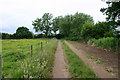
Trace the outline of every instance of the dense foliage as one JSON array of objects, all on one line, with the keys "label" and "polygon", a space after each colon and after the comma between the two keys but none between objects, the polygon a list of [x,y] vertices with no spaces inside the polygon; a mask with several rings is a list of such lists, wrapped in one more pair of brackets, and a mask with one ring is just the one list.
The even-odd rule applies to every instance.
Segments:
[{"label": "dense foliage", "polygon": [[33,37],[32,31],[31,33],[28,28],[24,27],[19,27],[16,31],[15,35],[14,33],[15,37],[15,38],[19,39],[28,38],[26,39],[30,38],[34,38]]},{"label": "dense foliage", "polygon": [[50,28],[51,24],[51,20],[53,16],[51,16],[53,15],[49,13],[45,13],[42,17],[43,18],[38,18],[32,22],[32,26],[33,25],[36,32],[41,32],[45,34],[47,37],[51,32],[51,26]]},{"label": "dense foliage", "polygon": [[2,39],[30,39],[34,37],[34,34],[32,32],[31,33],[27,27],[21,26],[23,27],[17,27],[19,28],[15,31],[17,32],[13,34],[3,33],[2,34]]},{"label": "dense foliage", "polygon": [[85,41],[93,37],[94,37],[95,34],[94,29],[94,24],[91,22],[86,22],[83,26],[81,31],[81,35]]},{"label": "dense foliage", "polygon": [[61,34],[65,37],[72,40],[79,40],[81,37],[81,30],[84,23],[88,21],[91,22],[93,22],[93,20],[91,16],[83,13],[77,13],[79,12],[75,13],[74,15],[67,15],[63,17],[58,17],[59,21],[57,24],[59,26],[56,26],[60,28],[59,29],[60,34]]},{"label": "dense foliage", "polygon": [[96,38],[94,39],[89,39],[88,44],[97,46],[98,47],[105,48],[116,52],[120,52],[119,49],[120,51],[120,31],[115,29],[118,27],[120,27],[120,8],[119,4],[120,6],[120,1],[118,2],[105,2],[109,5],[108,6],[107,8],[101,8],[101,9],[100,11],[107,15],[106,20],[108,21],[104,22],[100,22],[96,24],[95,23],[94,36],[93,38]]},{"label": "dense foliage", "polygon": [[118,52],[120,51],[120,39],[115,38],[111,37],[107,37],[107,38],[96,39],[92,39],[88,41],[88,44],[91,45],[98,47],[105,48],[113,51]]},{"label": "dense foliage", "polygon": [[109,21],[110,21],[115,25],[112,27],[118,27],[116,26],[120,25],[120,8],[119,4],[120,6],[120,1],[118,2],[105,2],[109,5],[108,6],[107,8],[101,8],[101,10],[99,11],[104,12],[102,13],[107,15],[106,19]]},{"label": "dense foliage", "polygon": [[[78,12],[73,15],[69,15],[54,17],[56,18],[52,19],[52,14],[48,13],[45,13],[42,18],[38,18],[34,21],[33,21],[32,25],[33,25],[36,32],[41,32],[41,36],[43,32],[47,37],[51,37],[64,38],[71,40],[82,40],[87,41],[92,38],[99,39],[99,38],[108,37],[115,37],[119,38],[119,31],[116,31],[114,27],[113,28],[113,23],[111,21],[107,22],[99,22],[95,24],[94,23],[93,18],[89,15],[82,13],[78,13]],[[45,17],[46,16],[48,17]],[[44,23],[45,22],[47,23]]]},{"label": "dense foliage", "polygon": [[2,40],[3,39],[9,39],[13,38],[13,35],[11,34],[5,33],[1,33]]}]

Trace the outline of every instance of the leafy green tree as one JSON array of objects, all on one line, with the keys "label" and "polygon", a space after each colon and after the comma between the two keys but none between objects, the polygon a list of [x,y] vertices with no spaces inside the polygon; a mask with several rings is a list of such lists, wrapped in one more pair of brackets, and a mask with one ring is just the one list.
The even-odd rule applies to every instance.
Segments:
[{"label": "leafy green tree", "polygon": [[89,39],[94,37],[94,34],[97,34],[95,33],[94,32],[94,24],[93,23],[88,21],[89,22],[86,22],[83,26],[81,31],[81,35],[85,41],[89,40]]},{"label": "leafy green tree", "polygon": [[[106,34],[111,32],[112,30],[112,26],[110,26],[109,22],[99,22],[95,24],[94,33],[94,38],[99,39],[97,38],[108,37],[110,35],[106,35]],[[113,35],[113,33],[110,34]]]},{"label": "leafy green tree", "polygon": [[55,34],[56,36],[56,33],[59,29],[59,20],[60,22],[59,17],[57,17],[53,19],[52,22],[52,30]]},{"label": "leafy green tree", "polygon": [[72,23],[70,31],[70,38],[73,40],[77,40],[81,39],[81,30],[83,26],[83,24],[84,24],[88,21],[93,22],[93,18],[89,15],[82,13],[78,13],[78,12],[74,14],[72,18]]},{"label": "leafy green tree", "polygon": [[33,33],[29,31],[30,30],[26,27],[22,26],[23,27],[18,27],[18,30],[17,28],[15,35],[14,33],[15,38],[19,39],[28,38],[33,38]]},{"label": "leafy green tree", "polygon": [[60,27],[59,30],[60,28],[60,33],[64,35],[65,37],[69,37],[70,31],[71,25],[72,27],[71,21],[71,17],[73,16],[69,15],[64,16],[66,17],[61,17],[59,27]]},{"label": "leafy green tree", "polygon": [[42,32],[44,30],[42,26],[41,28],[42,24],[42,20],[39,18],[38,18],[32,22],[33,27],[34,25],[35,32],[40,32],[41,31]]},{"label": "leafy green tree", "polygon": [[113,25],[114,28],[118,26],[119,24],[120,26],[120,1],[118,2],[105,2],[109,5],[108,6],[107,8],[101,8],[101,10],[100,10],[102,13],[107,15],[107,18],[106,16],[107,21],[110,21],[114,26]]},{"label": "leafy green tree", "polygon": [[66,37],[72,40],[79,40],[81,36],[81,30],[84,23],[88,21],[93,22],[93,18],[89,15],[81,13],[77,13],[79,12],[75,13],[74,15],[67,15],[63,17],[59,17],[59,23],[58,23],[60,34],[62,34]]},{"label": "leafy green tree", "polygon": [[111,27],[108,22],[99,22],[94,25],[92,22],[86,22],[83,26],[81,31],[81,35],[85,41],[89,40],[89,39],[93,38],[97,39],[105,37],[114,37],[114,32],[115,32]]},{"label": "leafy green tree", "polygon": [[51,16],[53,15],[49,13],[45,13],[42,17],[43,18],[38,18],[32,22],[32,26],[33,25],[36,32],[40,32],[46,34],[44,35],[49,36],[47,35],[51,33],[51,28],[52,20],[51,20],[53,16]]}]

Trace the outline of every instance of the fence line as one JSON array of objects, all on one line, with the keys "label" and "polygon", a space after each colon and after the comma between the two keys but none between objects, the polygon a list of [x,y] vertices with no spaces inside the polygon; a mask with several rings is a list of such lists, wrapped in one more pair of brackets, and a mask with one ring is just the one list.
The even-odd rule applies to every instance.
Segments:
[{"label": "fence line", "polygon": [[[52,40],[47,41],[49,40],[45,41],[47,42],[41,42],[36,44],[41,46],[40,47],[41,51],[43,51],[43,46],[46,46],[48,43],[49,42]],[[30,57],[34,56],[33,55],[33,46],[35,45],[30,45]],[[26,51],[22,51],[21,53],[27,51],[29,50],[24,50]],[[43,45],[43,43],[44,43],[44,44]]]},{"label": "fence line", "polygon": [[[48,40],[45,42],[36,43],[40,46],[41,51],[43,51],[43,47],[47,45],[49,41],[50,42],[52,40]],[[33,55],[33,45],[30,45],[30,57],[34,56]],[[43,45],[43,43],[44,43],[44,44]]]},{"label": "fence line", "polygon": [[[2,55],[0,55],[0,80],[2,79]],[[37,43],[38,46],[40,44],[41,51],[43,51],[43,46],[46,46],[48,43],[49,42],[52,40],[49,40],[45,42],[47,44],[43,44],[43,42]],[[30,54],[31,59],[33,55],[33,45],[30,45]],[[29,50],[23,50],[20,52],[17,53],[22,53],[28,51],[29,51]]]},{"label": "fence line", "polygon": [[21,54],[21,53],[29,51],[30,56],[32,57],[33,55],[33,50],[35,49],[33,49],[35,45],[39,45],[41,50],[42,51],[43,51],[43,47],[47,45],[51,40],[52,42],[51,38],[50,40],[45,41],[47,42],[42,42],[34,44],[29,46],[27,50],[21,50],[15,53],[17,53]]}]

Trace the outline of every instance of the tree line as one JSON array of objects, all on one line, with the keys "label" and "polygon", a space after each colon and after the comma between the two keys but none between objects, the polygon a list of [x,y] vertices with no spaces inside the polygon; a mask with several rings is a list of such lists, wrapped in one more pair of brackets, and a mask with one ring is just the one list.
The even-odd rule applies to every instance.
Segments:
[{"label": "tree line", "polygon": [[8,35],[11,39],[11,37],[19,39],[22,38],[36,38],[45,37],[49,38],[52,37],[61,38],[65,38],[71,40],[81,40],[88,41],[88,40],[93,38],[97,39],[105,37],[111,37],[120,38],[120,31],[117,31],[116,28],[120,26],[120,17],[119,19],[120,13],[120,9],[118,5],[120,4],[120,2],[106,2],[109,6],[106,8],[101,8],[101,10],[100,11],[107,16],[105,22],[98,22],[95,24],[93,19],[92,16],[88,15],[89,14],[80,13],[76,12],[75,14],[71,15],[60,16],[53,18],[53,15],[50,13],[46,13],[40,18],[38,18],[33,21],[32,22],[33,28],[35,31],[36,32],[40,32],[40,34],[36,36],[25,27],[19,27],[13,35],[2,33],[3,40],[5,38],[3,37],[8,37]]},{"label": "tree line", "polygon": [[32,26],[33,25],[36,32],[40,32],[45,33],[46,36],[52,35],[53,32],[56,37],[56,32],[59,32],[59,35],[62,35],[58,37],[60,38],[64,38],[63,37],[67,39],[74,40],[84,40],[86,41],[93,38],[97,39],[105,37],[112,37],[119,38],[120,36],[120,31],[117,31],[116,28],[120,26],[120,17],[119,19],[120,13],[120,7],[118,6],[120,3],[120,2],[105,2],[109,5],[108,6],[107,8],[101,8],[100,11],[107,16],[105,22],[99,22],[95,24],[94,25],[94,21],[92,17],[93,16],[91,16],[87,14],[82,13],[78,13],[78,12],[73,15],[69,15],[54,17],[56,18],[52,19],[53,17],[51,13],[46,13],[41,17],[43,18],[38,18],[32,22]]},{"label": "tree line", "polygon": [[27,27],[21,26],[23,27],[18,27],[18,30],[17,28],[16,33],[12,34],[5,33],[1,33],[2,37],[2,39],[25,39],[23,38],[29,39],[34,37],[34,34],[32,32],[31,33]]}]

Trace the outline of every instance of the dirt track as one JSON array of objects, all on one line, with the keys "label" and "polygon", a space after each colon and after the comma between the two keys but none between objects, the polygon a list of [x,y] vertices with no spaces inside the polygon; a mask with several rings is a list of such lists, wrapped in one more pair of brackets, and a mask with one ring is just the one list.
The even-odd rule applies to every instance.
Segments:
[{"label": "dirt track", "polygon": [[94,56],[100,58],[104,60],[108,66],[117,66],[118,64],[118,53],[113,52],[109,51],[106,51],[102,49],[94,47],[95,46],[90,46],[84,43],[75,42],[75,40],[73,43],[81,48],[81,49]]},{"label": "dirt track", "polygon": [[80,49],[80,50],[77,49],[66,41],[64,42],[69,46],[71,50],[77,54],[84,62],[86,64],[92,69],[93,69],[93,70],[98,77],[101,78],[117,78],[117,75],[114,74],[106,71],[104,68],[105,67],[100,64],[95,63],[95,62],[90,59],[88,59],[85,55],[86,52]]},{"label": "dirt track", "polygon": [[64,60],[64,56],[61,44],[61,41],[58,41],[58,45],[55,55],[55,59],[53,71],[53,78],[69,78],[69,71],[66,69],[67,65]]},{"label": "dirt track", "polygon": [[111,74],[112,73],[116,75],[118,75],[118,59],[119,61],[118,56],[119,56],[118,53],[113,52],[105,50],[100,48],[96,48],[95,46],[91,46],[84,43],[77,42],[73,41],[73,43],[77,46],[81,48],[79,49],[83,49],[81,50],[85,51],[85,53],[89,54],[95,57],[96,58],[98,58],[102,60],[103,62],[104,60],[104,64],[103,65],[106,70],[112,70]]}]

